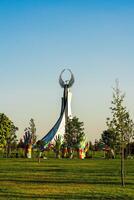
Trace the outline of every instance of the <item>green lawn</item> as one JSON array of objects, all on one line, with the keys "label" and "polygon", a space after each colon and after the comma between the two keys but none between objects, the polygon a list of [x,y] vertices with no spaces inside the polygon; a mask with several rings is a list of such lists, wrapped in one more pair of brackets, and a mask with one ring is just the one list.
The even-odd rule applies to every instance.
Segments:
[{"label": "green lawn", "polygon": [[59,160],[53,159],[43,160],[39,165],[36,160],[26,159],[4,159],[0,158],[0,200],[14,199],[61,199],[91,199],[95,200],[108,199],[112,199],[129,200],[134,199],[134,160],[125,160],[126,168],[126,187],[122,188],[120,185],[120,161],[116,159],[117,160],[107,160],[99,159],[93,160],[89,159],[81,160],[76,159],[72,160]]}]

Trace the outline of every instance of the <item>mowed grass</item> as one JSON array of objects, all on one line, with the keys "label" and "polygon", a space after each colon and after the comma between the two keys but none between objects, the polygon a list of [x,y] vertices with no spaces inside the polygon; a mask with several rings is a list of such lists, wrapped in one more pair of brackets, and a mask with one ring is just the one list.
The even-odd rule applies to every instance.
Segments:
[{"label": "mowed grass", "polygon": [[39,163],[33,159],[22,159],[16,158],[8,159],[4,159],[0,158],[0,200],[14,199],[27,199],[25,200],[34,199],[86,199],[100,200],[103,199],[112,199],[129,200],[134,199],[134,160],[125,160],[126,170],[126,185],[124,189],[120,185],[120,159],[113,160],[95,159],[97,160],[90,159],[80,160],[76,159],[72,160],[62,159],[58,160],[54,159],[43,160]]}]

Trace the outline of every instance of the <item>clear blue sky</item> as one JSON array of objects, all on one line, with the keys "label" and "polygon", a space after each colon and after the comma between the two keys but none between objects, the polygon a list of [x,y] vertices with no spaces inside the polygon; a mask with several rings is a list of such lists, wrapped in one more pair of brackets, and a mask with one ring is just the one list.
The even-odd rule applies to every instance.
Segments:
[{"label": "clear blue sky", "polygon": [[37,133],[39,138],[43,136],[53,125],[59,116],[62,91],[58,83],[58,77],[62,69],[67,67],[73,71],[76,80],[72,89],[73,95],[73,99],[72,106],[73,114],[80,118],[85,124],[85,130],[88,139],[93,140],[100,137],[101,132],[106,128],[105,119],[111,114],[109,109],[112,96],[112,88],[116,78],[118,78],[122,89],[126,94],[126,106],[134,118],[134,105],[133,101],[134,97],[133,87],[134,83],[134,0],[39,0],[0,0],[0,95],[0,111],[8,115],[20,129],[18,134],[22,137],[24,128],[28,126],[30,118],[34,118],[37,128]]}]

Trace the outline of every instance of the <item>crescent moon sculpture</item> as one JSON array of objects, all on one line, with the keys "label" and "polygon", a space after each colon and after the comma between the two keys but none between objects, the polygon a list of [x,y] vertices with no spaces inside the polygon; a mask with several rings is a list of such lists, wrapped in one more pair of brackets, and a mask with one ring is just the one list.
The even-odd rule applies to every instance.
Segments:
[{"label": "crescent moon sculpture", "polygon": [[[59,77],[59,83],[62,88],[68,87],[67,88],[73,87],[71,86],[74,84],[74,80],[75,82],[74,76],[71,70],[69,69],[63,69]],[[66,71],[66,70],[70,72],[71,76],[70,80],[68,80],[64,81],[62,78],[63,73]]]}]

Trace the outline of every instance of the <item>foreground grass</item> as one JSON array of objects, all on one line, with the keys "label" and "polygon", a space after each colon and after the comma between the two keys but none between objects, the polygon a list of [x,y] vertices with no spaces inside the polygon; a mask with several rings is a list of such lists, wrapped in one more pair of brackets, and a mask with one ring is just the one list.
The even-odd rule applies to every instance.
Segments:
[{"label": "foreground grass", "polygon": [[43,160],[39,165],[36,160],[20,159],[0,159],[0,200],[14,199],[60,199],[91,199],[95,200],[108,199],[112,199],[129,200],[134,199],[134,160],[126,160],[126,187],[122,188],[120,185],[120,160],[89,160],[91,159],[83,160],[55,160],[57,159]]}]

